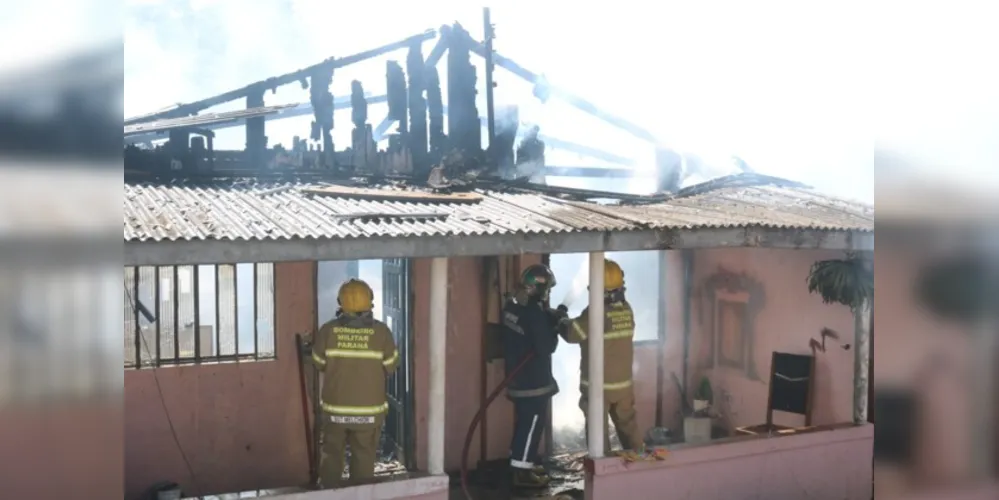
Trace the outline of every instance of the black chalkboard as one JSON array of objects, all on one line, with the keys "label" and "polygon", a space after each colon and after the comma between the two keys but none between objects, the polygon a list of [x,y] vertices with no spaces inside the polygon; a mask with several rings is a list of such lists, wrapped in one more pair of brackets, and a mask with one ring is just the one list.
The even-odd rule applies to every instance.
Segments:
[{"label": "black chalkboard", "polygon": [[878,389],[873,404],[874,415],[877,428],[874,438],[874,460],[901,465],[911,465],[913,461],[917,438],[916,431],[920,408],[916,393],[906,390]]},{"label": "black chalkboard", "polygon": [[812,385],[814,357],[807,355],[802,355],[774,352],[772,360],[772,374],[770,383],[771,399],[771,410],[784,411],[808,416],[809,408],[809,398]]}]

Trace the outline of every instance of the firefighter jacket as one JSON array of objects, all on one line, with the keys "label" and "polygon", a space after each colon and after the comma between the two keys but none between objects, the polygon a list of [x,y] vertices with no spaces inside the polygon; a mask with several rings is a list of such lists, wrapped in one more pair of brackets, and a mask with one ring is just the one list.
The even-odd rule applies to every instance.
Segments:
[{"label": "firefighter jacket", "polygon": [[[634,312],[626,300],[605,304],[604,341],[604,392],[623,390],[632,387],[633,344],[634,330]],[[588,345],[587,338],[589,331],[588,306],[580,316],[570,321],[565,336],[567,342],[581,345],[581,391],[584,395],[588,386]]]},{"label": "firefighter jacket", "polygon": [[555,395],[559,389],[552,373],[552,363],[551,356],[558,344],[557,319],[537,300],[527,299],[521,303],[511,298],[505,305],[502,314],[503,338],[506,372],[508,376],[530,352],[534,356],[523,366],[507,387],[507,394],[510,399]]},{"label": "firefighter jacket", "polygon": [[364,315],[344,314],[325,324],[319,330],[313,343],[313,361],[322,371],[322,383],[321,406],[325,413],[332,415],[334,423],[374,423],[374,417],[387,412],[386,379],[397,367],[399,358],[391,331],[385,324],[375,319],[369,313]]}]

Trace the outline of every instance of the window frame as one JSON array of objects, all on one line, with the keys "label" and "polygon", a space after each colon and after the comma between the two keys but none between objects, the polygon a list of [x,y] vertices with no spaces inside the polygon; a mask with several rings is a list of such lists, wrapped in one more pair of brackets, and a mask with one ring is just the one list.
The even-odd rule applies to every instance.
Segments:
[{"label": "window frame", "polygon": [[[123,266],[124,308],[129,317],[124,318],[125,350],[123,357],[123,366],[125,370],[249,361],[270,361],[278,359],[277,322],[276,265],[271,262],[254,263],[226,263],[197,265]],[[248,352],[240,347],[240,298],[239,277],[243,265],[251,265],[252,281],[253,349]],[[204,300],[200,280],[206,273],[204,268],[211,268],[213,311],[202,311]],[[183,355],[181,320],[191,318],[193,345],[189,355]],[[206,325],[211,327],[212,354],[203,353],[203,329]],[[222,354],[224,329],[232,331],[232,353]],[[231,328],[221,326],[222,320],[221,306],[224,300],[226,308],[231,307]],[[164,334],[172,338],[172,353],[168,355],[163,352]],[[152,307],[146,306],[142,300],[144,288],[152,290]],[[214,314],[214,322],[206,324],[201,320],[204,313]],[[268,332],[260,324],[269,320],[270,339],[266,339]],[[188,293],[182,293],[181,284],[186,284],[190,289]],[[185,308],[188,318],[182,318],[181,313]],[[220,285],[224,278],[232,282]],[[169,282],[170,289],[166,291],[164,285]],[[222,298],[223,293],[232,298]]]}]

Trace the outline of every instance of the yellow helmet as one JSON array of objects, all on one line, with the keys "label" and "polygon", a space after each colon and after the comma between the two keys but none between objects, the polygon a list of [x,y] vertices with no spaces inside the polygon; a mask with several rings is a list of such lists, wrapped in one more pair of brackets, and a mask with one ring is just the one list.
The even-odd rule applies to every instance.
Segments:
[{"label": "yellow helmet", "polygon": [[367,283],[361,280],[352,278],[344,283],[340,288],[338,294],[338,302],[341,308],[345,313],[352,314],[357,314],[372,311],[374,299],[373,292]]},{"label": "yellow helmet", "polygon": [[604,274],[604,286],[605,290],[616,290],[624,287],[624,274],[619,264],[609,259],[605,259]]}]

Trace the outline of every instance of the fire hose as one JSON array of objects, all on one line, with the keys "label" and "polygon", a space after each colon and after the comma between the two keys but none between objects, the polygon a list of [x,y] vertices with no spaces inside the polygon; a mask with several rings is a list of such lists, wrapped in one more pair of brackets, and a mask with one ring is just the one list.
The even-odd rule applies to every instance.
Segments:
[{"label": "fire hose", "polygon": [[[469,490],[468,481],[468,456],[475,431],[483,418],[488,408],[504,389],[510,384],[513,379],[534,356],[534,351],[530,351],[521,359],[514,369],[509,372],[506,377],[489,395],[474,417],[467,432],[462,451],[461,468],[461,487],[467,500],[474,500]],[[587,264],[584,260],[583,266],[576,275],[560,306],[556,308],[563,315],[567,314],[570,307],[585,288],[587,276],[584,272]]]},{"label": "fire hose", "polygon": [[475,431],[485,414],[488,408],[498,396],[510,383],[518,373],[534,356],[534,352],[532,351],[526,354],[518,364],[494,390],[488,397],[485,402],[479,409],[472,421],[467,432],[462,451],[461,470],[461,486],[467,500],[474,500],[468,488],[468,456],[471,444]]},{"label": "fire hose", "polygon": [[[499,395],[510,383],[514,378],[535,355],[535,351],[530,351],[524,356],[514,368],[508,373],[506,377],[489,395],[474,417],[467,432],[462,451],[461,470],[461,481],[462,489],[467,500],[474,500],[468,488],[468,456],[471,444],[475,431],[485,414],[488,408]],[[563,318],[568,311],[568,306],[564,303],[557,308]]]}]

